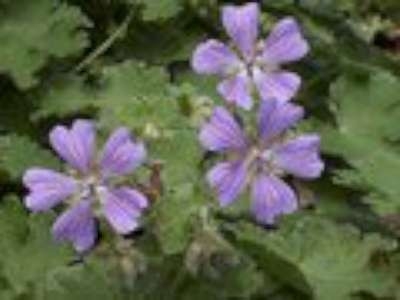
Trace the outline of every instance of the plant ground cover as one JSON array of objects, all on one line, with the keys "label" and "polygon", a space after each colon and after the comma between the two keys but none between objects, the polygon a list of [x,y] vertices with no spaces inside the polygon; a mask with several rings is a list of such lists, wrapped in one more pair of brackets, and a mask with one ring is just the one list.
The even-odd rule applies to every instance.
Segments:
[{"label": "plant ground cover", "polygon": [[[235,203],[227,207],[220,207],[216,194],[207,183],[206,174],[219,160],[218,155],[204,150],[198,136],[215,108],[226,104],[217,89],[220,80],[215,76],[198,75],[193,69],[192,57],[197,45],[211,38],[228,43],[230,38],[221,21],[221,10],[225,5],[242,4],[246,1],[191,0],[0,0],[0,300],[92,299],[107,300],[205,299],[340,300],[400,299],[400,31],[400,2],[395,0],[257,0],[260,9],[260,37],[265,38],[279,21],[288,16],[295,18],[310,49],[303,59],[284,68],[301,76],[301,87],[292,102],[304,108],[304,119],[289,135],[297,136],[312,132],[319,135],[324,169],[321,177],[311,181],[289,177],[287,181],[298,198],[296,212],[278,217],[274,224],[259,224],[250,211],[251,193],[242,193]],[[26,171],[34,167],[46,168],[71,175],[71,169],[57,155],[49,135],[57,124],[70,127],[76,119],[90,119],[96,127],[98,151],[92,150],[97,169],[103,167],[95,193],[111,185],[106,174],[113,167],[101,161],[101,148],[115,129],[122,126],[134,136],[134,146],[141,142],[146,145],[147,161],[132,173],[112,170],[126,177],[111,183],[132,187],[148,199],[147,209],[140,210],[140,228],[129,234],[112,217],[93,221],[98,233],[90,250],[80,253],[68,243],[56,242],[52,235],[52,225],[69,202],[44,213],[33,212],[27,209]],[[256,107],[251,112],[228,105],[229,112],[243,129],[255,136]],[[108,205],[101,201],[95,212],[102,211]],[[124,138],[124,145],[132,146],[129,141]]]}]

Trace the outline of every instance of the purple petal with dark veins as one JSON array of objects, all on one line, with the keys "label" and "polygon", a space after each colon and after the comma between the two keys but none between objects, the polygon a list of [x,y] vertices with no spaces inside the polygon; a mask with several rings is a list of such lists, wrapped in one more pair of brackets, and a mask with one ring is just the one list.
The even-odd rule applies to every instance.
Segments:
[{"label": "purple petal with dark veins", "polygon": [[273,176],[267,176],[261,174],[254,180],[252,188],[252,212],[259,223],[264,224],[272,224],[276,222],[277,217],[284,214],[289,214],[293,212],[298,208],[297,199],[295,194],[291,187],[288,186],[285,182],[278,178]]},{"label": "purple petal with dark veins", "polygon": [[117,233],[122,234],[126,234],[132,232],[139,226],[138,219],[141,215],[142,211],[148,204],[148,200],[143,194],[136,190],[128,188],[118,188],[120,189],[110,190],[104,193],[103,213],[107,220]]},{"label": "purple petal with dark veins", "polygon": [[221,42],[213,39],[204,42],[198,45],[194,52],[191,63],[192,67],[197,73],[202,74],[217,74],[222,76],[235,71],[236,68],[240,65],[240,61],[236,54],[227,46]]},{"label": "purple petal with dark veins", "polygon": [[222,21],[225,28],[228,34],[232,39],[245,57],[249,59],[253,56],[258,36],[259,16],[259,8],[257,3],[250,3],[243,5],[239,6],[227,5],[223,7],[222,12]]},{"label": "purple petal with dark veins", "polygon": [[278,136],[301,120],[304,115],[304,111],[302,107],[288,102],[282,102],[272,99],[270,100],[262,101],[260,105],[260,110],[258,120],[259,134],[261,139],[267,141]]},{"label": "purple petal with dark veins", "polygon": [[255,83],[262,100],[267,101],[271,99],[276,99],[283,102],[291,100],[297,93],[300,88],[301,83],[301,79],[296,73],[283,71],[266,72],[256,69],[253,74]]},{"label": "purple petal with dark veins", "polygon": [[252,84],[250,79],[246,72],[243,71],[231,77],[224,80],[218,85],[217,89],[220,95],[229,103],[233,103],[238,106],[246,110],[250,110],[253,103],[251,93]]},{"label": "purple petal with dark veins", "polygon": [[274,153],[276,164],[287,172],[299,178],[308,179],[318,178],[321,174],[324,168],[324,164],[320,157],[320,136],[314,134],[300,136],[281,145],[275,148]]},{"label": "purple petal with dark veins", "polygon": [[242,150],[246,148],[247,144],[246,139],[243,132],[241,128],[232,115],[225,108],[221,107],[215,108],[211,117],[210,121],[203,126],[200,132],[199,137],[202,146],[208,150],[215,151]]},{"label": "purple petal with dark veins", "polygon": [[217,191],[219,202],[221,206],[226,206],[232,203],[236,199],[246,186],[247,176],[247,170],[242,161],[233,161],[231,162],[223,162],[216,165],[208,172],[207,176],[207,180],[211,187]]},{"label": "purple petal with dark veins", "polygon": [[48,210],[58,204],[66,198],[70,196],[77,191],[78,183],[72,178],[51,170],[39,168],[31,168],[26,171],[23,177],[23,183],[29,190],[29,194],[25,197],[24,202],[28,209],[35,212],[44,211]]},{"label": "purple petal with dark veins", "polygon": [[66,241],[72,242],[75,249],[79,252],[84,252],[93,247],[97,236],[95,219],[91,209],[91,202],[87,200],[83,200],[62,214],[56,221],[52,229],[53,235],[56,240],[61,242]]},{"label": "purple petal with dark veins", "polygon": [[134,142],[128,129],[124,128],[120,128],[115,130],[108,140],[102,152],[100,164],[103,175],[107,176],[111,174],[118,175],[123,175],[132,171],[143,163],[147,156],[144,144],[139,142]]},{"label": "purple petal with dark veins", "polygon": [[265,63],[271,65],[278,65],[283,63],[287,63],[299,60],[307,54],[309,50],[309,46],[307,42],[303,37],[298,24],[294,18],[290,17],[286,17],[279,22],[272,30],[264,45],[264,50],[262,56],[261,56]]},{"label": "purple petal with dark veins", "polygon": [[94,125],[91,121],[83,120],[76,120],[73,124],[70,130],[63,126],[56,126],[50,133],[50,142],[53,148],[58,154],[64,160],[73,167],[83,173],[87,173],[90,169],[93,157],[95,144],[95,132]]}]

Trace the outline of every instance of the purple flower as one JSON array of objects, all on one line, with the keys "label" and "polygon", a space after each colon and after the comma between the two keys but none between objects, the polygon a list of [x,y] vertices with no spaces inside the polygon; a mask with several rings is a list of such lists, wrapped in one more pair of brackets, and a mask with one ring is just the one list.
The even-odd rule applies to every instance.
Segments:
[{"label": "purple flower", "polygon": [[286,131],[303,117],[304,112],[302,108],[289,102],[283,102],[275,100],[261,102],[258,120],[258,135],[256,140],[246,136],[241,127],[227,110],[221,107],[216,107],[209,122],[204,125],[200,132],[199,139],[205,149],[226,154],[227,160],[217,164],[207,173],[207,182],[216,190],[221,206],[226,206],[234,202],[247,186],[251,185],[252,203],[252,210],[257,221],[263,224],[271,224],[275,222],[277,216],[290,213],[296,210],[298,206],[295,193],[290,186],[281,179],[284,175],[290,175],[304,179],[311,179],[319,177],[324,167],[319,154],[320,142],[319,136],[315,134],[302,135],[294,138],[289,138]]},{"label": "purple flower", "polygon": [[301,79],[298,75],[292,72],[281,70],[281,65],[299,60],[307,54],[309,50],[308,44],[303,37],[296,21],[291,17],[287,17],[278,22],[272,30],[268,38],[264,41],[258,41],[259,13],[259,7],[257,3],[250,3],[240,6],[229,5],[222,8],[222,18],[223,26],[233,42],[234,46],[230,47],[215,39],[208,40],[198,46],[194,53],[192,60],[192,66],[195,71],[201,74],[215,74],[222,78],[222,82],[218,86],[218,92],[223,96],[225,100],[245,109],[250,109],[252,105],[252,98],[253,90],[257,90],[262,100],[277,99],[281,101],[287,101],[294,97],[300,87]]},{"label": "purple flower", "polygon": [[115,231],[120,234],[126,234],[135,230],[138,226],[138,219],[148,204],[147,198],[140,192],[129,187],[120,187],[115,184],[115,178],[129,173],[145,161],[146,151],[143,144],[132,139],[129,132],[126,128],[119,128],[111,135],[100,153],[95,152],[95,130],[94,125],[91,121],[83,120],[76,120],[70,129],[63,126],[57,126],[50,132],[50,144],[62,159],[72,168],[69,175],[62,174],[51,170],[40,168],[32,168],[27,170],[23,178],[24,185],[29,189],[29,193],[24,200],[26,206],[33,212],[47,211],[65,200],[71,207],[59,217],[53,226],[52,231],[56,241],[71,241],[77,251],[82,252],[89,250],[94,244],[97,236],[95,216],[103,215]]}]

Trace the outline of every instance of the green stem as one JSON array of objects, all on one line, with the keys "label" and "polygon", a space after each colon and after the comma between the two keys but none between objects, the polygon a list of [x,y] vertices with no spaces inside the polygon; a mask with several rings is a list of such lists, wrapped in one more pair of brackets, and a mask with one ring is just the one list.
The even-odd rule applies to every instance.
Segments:
[{"label": "green stem", "polygon": [[94,60],[108,50],[117,39],[123,37],[128,27],[130,22],[132,19],[134,12],[132,9],[125,19],[118,28],[114,31],[112,35],[110,36],[100,45],[92,52],[82,61],[77,65],[74,69],[75,72],[79,72],[83,70],[86,66],[90,65]]}]

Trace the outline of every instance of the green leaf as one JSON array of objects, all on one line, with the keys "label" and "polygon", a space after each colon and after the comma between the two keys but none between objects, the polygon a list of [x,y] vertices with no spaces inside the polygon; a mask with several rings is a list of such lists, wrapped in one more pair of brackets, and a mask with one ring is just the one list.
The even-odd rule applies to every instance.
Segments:
[{"label": "green leaf", "polygon": [[135,129],[142,130],[149,124],[153,123],[158,128],[162,128],[176,115],[174,112],[175,101],[167,97],[168,89],[168,76],[164,69],[159,67],[149,67],[138,62],[130,61],[125,62],[104,68],[103,75],[103,83],[101,91],[98,95],[98,101],[94,104],[99,108],[100,120],[108,127],[114,127],[123,124]]},{"label": "green leaf", "polygon": [[28,215],[23,209],[16,197],[7,197],[0,206],[0,250],[1,254],[0,261],[0,279],[2,275],[15,295],[22,294],[33,288],[32,293],[41,293],[47,281],[51,278],[53,273],[67,265],[73,257],[73,252],[68,248],[56,244],[50,234],[50,230],[53,219],[50,215],[44,216]]},{"label": "green leaf", "polygon": [[137,0],[137,3],[142,4],[144,8],[143,9],[143,19],[146,21],[160,21],[170,18],[174,17],[182,10],[183,6],[182,0]]},{"label": "green leaf", "polygon": [[189,183],[171,187],[174,190],[165,192],[165,195],[159,200],[160,202],[153,208],[152,215],[155,224],[155,233],[165,254],[175,254],[181,252],[186,248],[193,237],[192,235],[195,229],[196,219],[199,215],[204,199],[199,195],[199,191],[194,188],[193,184]]},{"label": "green leaf", "polygon": [[371,193],[368,199],[375,211],[381,214],[400,212],[400,187],[397,179],[400,175],[400,155],[390,141],[399,139],[399,133],[396,129],[400,114],[400,82],[396,77],[378,70],[367,79],[344,76],[331,86],[331,99],[337,106],[334,110],[337,126],[323,128],[322,134],[323,148],[326,152],[343,157],[350,165],[352,169],[344,169],[336,172],[336,181],[350,187],[360,189]]},{"label": "green leaf", "polygon": [[190,70],[185,70],[184,72],[180,72],[177,76],[177,80],[180,84],[185,85],[189,85],[193,87],[195,93],[204,97],[209,97],[214,102],[219,105],[221,105],[225,103],[217,91],[217,86],[220,80],[215,76],[202,76],[197,74]]},{"label": "green leaf", "polygon": [[126,299],[130,299],[129,294],[123,297],[122,290],[122,282],[119,281],[121,278],[111,272],[107,268],[107,261],[96,258],[91,258],[84,262],[60,271],[54,274],[52,285],[48,285],[45,293],[46,297],[45,299],[62,300],[68,300],[72,299],[77,300],[93,299],[104,300],[114,299],[119,300]]},{"label": "green leaf", "polygon": [[60,117],[64,117],[72,114],[81,112],[95,106],[95,102],[96,100],[94,91],[88,86],[86,86],[82,79],[78,77],[68,77],[58,81],[52,82],[50,86],[45,86],[36,96],[39,102],[39,108],[35,110],[31,117],[35,120],[43,119],[54,116]]},{"label": "green leaf", "polygon": [[59,167],[59,161],[52,155],[50,151],[44,149],[27,137],[12,134],[4,136],[0,136],[0,170],[3,171],[14,180],[17,180],[21,178],[26,169],[36,166],[37,167],[45,167],[55,169]]},{"label": "green leaf", "polygon": [[101,122],[107,129],[112,129],[118,126],[124,125],[142,132],[147,128],[153,126],[158,130],[176,124],[176,120],[181,118],[177,101],[171,98],[168,74],[162,67],[150,67],[143,63],[128,60],[122,63],[111,65],[104,68],[100,78],[96,84],[85,83],[82,77],[65,77],[42,89],[36,96],[40,102],[40,107],[33,114],[34,120],[54,116],[65,116],[84,111],[97,111]]},{"label": "green leaf", "polygon": [[[160,161],[163,165],[163,173],[162,171],[163,181],[167,187],[174,189],[176,185],[197,182],[200,178],[201,174],[199,169],[199,165],[201,161],[202,153],[200,146],[198,142],[196,133],[193,129],[183,127],[182,129],[171,130],[166,133],[169,135],[158,139],[150,143],[150,150],[153,157]],[[183,122],[182,126],[189,126]]]},{"label": "green leaf", "polygon": [[215,300],[236,298],[247,299],[262,289],[266,291],[277,286],[272,282],[264,282],[264,275],[250,259],[233,249],[231,245],[215,232],[208,231],[199,229],[190,246],[182,259],[182,254],[163,256],[159,253],[151,259],[147,260],[148,264],[145,272],[141,274],[133,284],[135,299],[177,299],[181,300],[190,299],[198,300],[203,299]]},{"label": "green leaf", "polygon": [[63,58],[72,55],[79,54],[83,48],[87,47],[87,36],[80,28],[89,26],[88,19],[76,8],[63,3],[56,4],[51,0],[41,0],[35,1],[21,0],[8,2],[1,12],[0,31],[0,43],[8,46],[0,48],[0,72],[9,74],[15,81],[20,88],[26,89],[37,83],[36,73],[43,68],[49,58]]},{"label": "green leaf", "polygon": [[371,261],[372,256],[379,251],[389,251],[394,249],[397,244],[393,241],[385,239],[376,234],[361,235],[359,231],[353,227],[345,225],[337,225],[325,219],[317,217],[305,216],[302,218],[294,217],[286,219],[277,231],[271,232],[247,223],[242,223],[235,226],[236,237],[239,244],[260,263],[266,272],[287,283],[303,291],[313,295],[313,299],[332,299],[332,295],[337,299],[351,299],[351,295],[362,291],[371,293],[379,297],[391,295],[395,287],[395,279],[382,269],[372,266]]},{"label": "green leaf", "polygon": [[345,13],[351,13],[355,11],[357,7],[359,7],[357,4],[357,0],[327,0],[323,1],[315,0],[300,0],[300,5],[307,9],[314,10],[327,13],[328,12],[330,12],[330,14],[336,13],[336,14],[340,13],[344,14]]},{"label": "green leaf", "polygon": [[165,253],[170,254],[182,252],[192,237],[191,235],[193,230],[194,220],[199,214],[200,209],[205,205],[208,198],[203,189],[201,184],[204,180],[203,175],[199,167],[201,159],[202,152],[198,143],[196,132],[187,124],[189,120],[181,121],[176,125],[181,128],[169,130],[168,135],[150,142],[149,145],[150,152],[162,165],[161,179],[164,187],[162,196],[154,209],[156,224],[157,236]]},{"label": "green leaf", "polygon": [[[193,291],[206,291],[214,295],[215,299],[228,299],[231,297],[248,298],[261,290],[265,293],[269,293],[277,288],[277,284],[271,280],[267,280],[262,272],[250,258],[235,249],[218,231],[216,226],[209,224],[202,224],[203,228],[197,228],[196,233],[186,253],[185,262],[186,268],[191,273],[192,280],[185,284],[187,287],[190,283],[194,286],[189,290],[191,294]],[[204,219],[203,222],[208,222]]]}]

